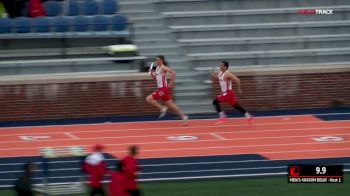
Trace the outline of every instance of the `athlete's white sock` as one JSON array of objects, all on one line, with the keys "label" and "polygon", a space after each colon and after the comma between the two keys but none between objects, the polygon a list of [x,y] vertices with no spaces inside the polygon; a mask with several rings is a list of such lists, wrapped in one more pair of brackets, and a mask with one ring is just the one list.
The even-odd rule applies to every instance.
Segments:
[{"label": "athlete's white sock", "polygon": [[225,118],[226,117],[225,112],[224,113],[223,111],[219,113],[219,117],[221,118]]},{"label": "athlete's white sock", "polygon": [[245,115],[245,117],[249,118],[252,117],[250,113],[246,112]]}]

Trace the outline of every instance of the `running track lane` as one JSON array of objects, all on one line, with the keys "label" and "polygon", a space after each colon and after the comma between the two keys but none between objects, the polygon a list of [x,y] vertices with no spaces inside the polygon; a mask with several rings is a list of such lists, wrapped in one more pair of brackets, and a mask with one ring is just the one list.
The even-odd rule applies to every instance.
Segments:
[{"label": "running track lane", "polygon": [[[39,156],[39,147],[70,146],[84,146],[88,148],[97,143],[101,143],[107,146],[107,152],[117,157],[125,155],[128,145],[137,144],[141,147],[141,158],[155,158],[178,157],[222,155],[243,154],[259,154],[272,160],[291,159],[304,159],[328,157],[350,157],[350,120],[336,121],[322,121],[318,118],[311,115],[296,116],[266,117],[257,118],[252,126],[247,125],[245,119],[231,119],[221,125],[215,125],[215,120],[210,119],[198,120],[190,120],[188,126],[181,126],[179,121],[140,122],[79,125],[71,125],[28,127],[0,128],[0,157]],[[344,139],[341,141],[316,142],[314,138],[323,136],[336,136]],[[198,140],[182,141],[173,141],[166,139],[170,136],[184,136],[196,136]],[[50,136],[41,140],[35,141],[23,141],[19,136]]]}]

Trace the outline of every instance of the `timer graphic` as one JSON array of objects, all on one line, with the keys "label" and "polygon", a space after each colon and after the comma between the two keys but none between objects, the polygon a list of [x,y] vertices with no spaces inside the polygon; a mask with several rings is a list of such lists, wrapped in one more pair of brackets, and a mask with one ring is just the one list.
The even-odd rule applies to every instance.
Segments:
[{"label": "timer graphic", "polygon": [[343,181],[343,166],[341,165],[289,165],[288,168],[288,182],[291,183],[342,183]]}]

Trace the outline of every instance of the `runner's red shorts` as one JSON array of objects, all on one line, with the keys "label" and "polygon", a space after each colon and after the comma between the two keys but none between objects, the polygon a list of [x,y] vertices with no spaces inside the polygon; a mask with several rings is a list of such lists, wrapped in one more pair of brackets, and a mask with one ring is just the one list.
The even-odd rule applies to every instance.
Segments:
[{"label": "runner's red shorts", "polygon": [[237,101],[236,102],[236,97],[233,91],[231,90],[230,90],[226,92],[221,94],[222,95],[217,96],[218,101],[221,103],[228,103],[233,106],[235,105]]},{"label": "runner's red shorts", "polygon": [[156,100],[159,100],[168,101],[172,98],[171,97],[169,93],[169,89],[165,87],[161,88],[159,88],[154,92],[152,93],[152,97]]}]

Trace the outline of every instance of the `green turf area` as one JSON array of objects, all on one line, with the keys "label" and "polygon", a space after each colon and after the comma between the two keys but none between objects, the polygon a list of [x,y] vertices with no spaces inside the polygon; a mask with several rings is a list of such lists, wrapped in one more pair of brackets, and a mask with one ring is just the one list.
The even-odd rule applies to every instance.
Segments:
[{"label": "green turf area", "polygon": [[[348,196],[350,192],[350,182],[346,179],[350,179],[350,175],[349,174],[344,177],[344,183],[340,184],[288,184],[285,177],[250,179],[232,179],[210,180],[196,181],[174,182],[143,183],[140,185],[145,196],[150,196],[224,196],[231,196],[235,195],[246,196],[257,196],[255,195],[264,196],[278,195],[289,196],[305,196],[303,195],[312,196]],[[12,191],[0,191],[0,196],[14,196],[13,192]]]}]

